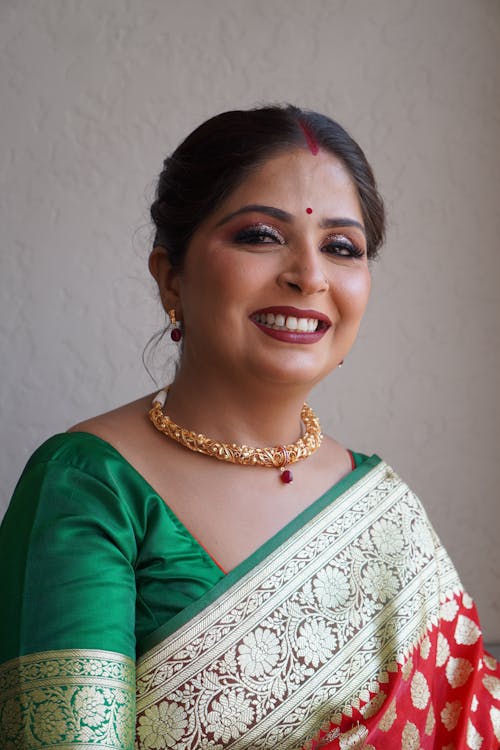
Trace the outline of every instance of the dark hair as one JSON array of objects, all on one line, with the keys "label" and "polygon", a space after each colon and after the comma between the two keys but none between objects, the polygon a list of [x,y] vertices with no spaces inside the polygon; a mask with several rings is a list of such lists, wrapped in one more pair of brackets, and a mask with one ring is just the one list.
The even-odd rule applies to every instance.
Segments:
[{"label": "dark hair", "polygon": [[333,154],[342,161],[350,173],[358,191],[367,237],[367,251],[369,259],[375,257],[384,238],[385,220],[383,202],[378,192],[373,172],[361,148],[339,124],[324,115],[288,105],[225,112],[211,118],[194,130],[164,162],[151,211],[151,216],[156,228],[154,244],[164,247],[174,268],[181,271],[187,246],[196,229],[245,178],[251,171],[273,156],[292,148],[317,146]]}]

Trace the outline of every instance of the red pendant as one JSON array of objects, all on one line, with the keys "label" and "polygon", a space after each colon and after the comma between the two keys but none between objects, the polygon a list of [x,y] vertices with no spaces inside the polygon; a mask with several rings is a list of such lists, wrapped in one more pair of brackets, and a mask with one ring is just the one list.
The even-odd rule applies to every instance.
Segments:
[{"label": "red pendant", "polygon": [[174,328],[171,332],[171,338],[174,342],[178,342],[180,341],[182,337],[182,333],[181,329],[177,328]]},{"label": "red pendant", "polygon": [[287,484],[292,482],[293,480],[293,475],[291,471],[289,470],[283,470],[281,473],[280,478],[283,483]]}]

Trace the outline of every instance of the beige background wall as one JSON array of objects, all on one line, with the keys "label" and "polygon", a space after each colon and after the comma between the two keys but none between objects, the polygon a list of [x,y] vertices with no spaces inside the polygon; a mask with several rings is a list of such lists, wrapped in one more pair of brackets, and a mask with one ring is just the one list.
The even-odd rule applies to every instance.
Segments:
[{"label": "beige background wall", "polygon": [[317,391],[313,400],[329,430],[353,448],[383,455],[417,489],[481,611],[487,639],[500,641],[500,464],[499,460],[500,278],[500,147],[500,4],[495,0],[101,0],[2,0],[0,4],[1,168],[1,298],[0,302],[1,492],[4,507],[27,457],[41,440],[83,418],[153,389],[141,363],[142,346],[163,321],[145,268],[149,241],[148,204],[163,157],[201,120],[218,111],[273,101],[290,101],[323,111],[340,120],[361,141],[375,168],[390,214],[388,242],[381,261],[375,265],[373,298],[361,337],[344,367]]}]

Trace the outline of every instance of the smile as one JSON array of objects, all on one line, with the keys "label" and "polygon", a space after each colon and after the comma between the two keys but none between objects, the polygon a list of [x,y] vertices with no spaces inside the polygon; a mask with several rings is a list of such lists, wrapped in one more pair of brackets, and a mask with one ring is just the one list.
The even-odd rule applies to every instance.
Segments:
[{"label": "smile", "polygon": [[328,317],[314,310],[305,310],[289,307],[275,307],[257,311],[249,317],[264,333],[283,341],[294,343],[313,343],[319,340],[331,326],[331,322]]},{"label": "smile", "polygon": [[292,316],[285,316],[280,313],[276,314],[272,313],[262,313],[252,317],[255,321],[260,323],[275,330],[284,330],[306,332],[313,332],[317,330],[320,322],[318,319]]}]

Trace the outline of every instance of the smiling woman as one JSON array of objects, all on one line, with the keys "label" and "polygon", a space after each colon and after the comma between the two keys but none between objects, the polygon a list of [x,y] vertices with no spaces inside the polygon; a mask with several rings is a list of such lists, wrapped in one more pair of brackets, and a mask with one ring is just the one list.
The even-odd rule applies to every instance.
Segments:
[{"label": "smiling woman", "polygon": [[311,388],[340,364],[354,343],[370,292],[370,259],[376,255],[384,236],[384,209],[365,155],[344,129],[327,117],[288,106],[224,113],[199,126],[164,163],[151,213],[157,231],[149,262],[175,340],[183,342],[175,381],[161,391],[80,424],[44,444],[29,460],[0,531],[0,562],[9,575],[1,584],[0,595],[13,617],[0,619],[0,732],[2,748],[94,747],[148,750],[347,748],[496,748],[500,737],[500,674],[494,660],[484,652],[476,611],[415,495],[383,460],[354,453],[322,433],[319,420],[305,402]]},{"label": "smiling woman", "polygon": [[[172,388],[171,401],[180,396],[183,382],[205,388],[213,377],[225,401],[232,390],[238,402],[241,395],[285,385],[309,389],[331,371],[346,355],[354,340],[367,302],[370,286],[366,240],[360,201],[349,171],[338,158],[322,150],[315,156],[305,149],[292,149],[270,158],[256,167],[198,227],[191,237],[181,272],[173,267],[167,251],[158,245],[149,260],[163,298],[183,323],[185,338],[179,376]],[[189,416],[192,424],[200,423],[199,408]],[[202,427],[214,428],[212,414]],[[305,206],[314,205],[314,214],[307,214]],[[248,420],[242,414],[237,430]],[[267,315],[274,315],[274,323],[269,326]]]}]

